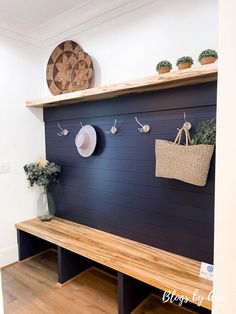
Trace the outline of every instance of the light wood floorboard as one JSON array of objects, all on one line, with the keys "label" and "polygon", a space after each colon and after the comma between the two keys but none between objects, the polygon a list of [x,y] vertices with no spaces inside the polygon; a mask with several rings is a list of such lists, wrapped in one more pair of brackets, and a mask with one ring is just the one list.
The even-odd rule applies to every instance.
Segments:
[{"label": "light wood floorboard", "polygon": [[12,265],[2,270],[3,297],[5,314],[42,314],[46,313],[69,314],[115,314],[118,312],[117,298],[117,279],[110,275],[100,271],[95,268],[91,268],[80,275],[63,287],[57,286],[57,260],[56,253],[51,251],[24,262]]},{"label": "light wood floorboard", "polygon": [[172,303],[163,303],[161,298],[155,294],[151,294],[130,314],[198,314],[198,313]]}]

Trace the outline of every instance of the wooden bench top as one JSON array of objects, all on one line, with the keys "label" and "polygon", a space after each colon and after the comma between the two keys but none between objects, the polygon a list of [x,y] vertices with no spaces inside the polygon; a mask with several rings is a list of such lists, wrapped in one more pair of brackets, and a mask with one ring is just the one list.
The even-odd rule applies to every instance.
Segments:
[{"label": "wooden bench top", "polygon": [[212,289],[212,282],[199,277],[200,267],[200,262],[155,248],[141,243],[124,238],[63,219],[56,218],[48,222],[42,222],[38,219],[34,219],[16,224],[16,228],[41,238],[61,247],[69,250],[130,276],[164,291],[173,291],[175,294],[189,298],[189,302],[197,304],[198,300],[193,300],[193,295],[196,289],[198,289],[198,295],[204,298],[202,302],[202,306],[211,310],[211,301],[207,298]]}]

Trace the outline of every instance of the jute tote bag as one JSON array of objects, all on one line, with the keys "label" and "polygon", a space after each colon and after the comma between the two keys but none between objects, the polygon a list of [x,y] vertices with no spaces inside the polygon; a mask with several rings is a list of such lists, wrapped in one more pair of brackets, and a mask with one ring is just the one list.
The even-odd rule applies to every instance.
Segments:
[{"label": "jute tote bag", "polygon": [[[214,150],[214,145],[207,145],[203,144],[197,145],[191,145],[191,140],[190,135],[188,129],[183,127],[179,131],[176,138],[174,143],[165,140],[161,140],[157,139],[155,142],[156,164],[156,176],[165,178],[176,179],[195,185],[200,186],[206,185],[210,164],[211,160]],[[186,145],[180,145],[181,138],[184,131],[186,138]]]}]

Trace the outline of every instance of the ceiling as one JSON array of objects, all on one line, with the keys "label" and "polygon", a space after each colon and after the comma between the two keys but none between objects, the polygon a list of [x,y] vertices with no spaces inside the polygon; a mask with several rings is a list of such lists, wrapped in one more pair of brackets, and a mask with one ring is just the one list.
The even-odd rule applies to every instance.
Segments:
[{"label": "ceiling", "polygon": [[0,0],[0,35],[17,39],[40,47],[44,47],[58,42],[90,29],[110,20],[137,9],[159,0],[7,0]]},{"label": "ceiling", "polygon": [[25,21],[38,26],[49,21],[57,16],[62,14],[68,11],[89,1],[90,0],[39,0],[41,1],[33,0],[0,0],[0,12],[14,17],[21,20],[25,20]]}]

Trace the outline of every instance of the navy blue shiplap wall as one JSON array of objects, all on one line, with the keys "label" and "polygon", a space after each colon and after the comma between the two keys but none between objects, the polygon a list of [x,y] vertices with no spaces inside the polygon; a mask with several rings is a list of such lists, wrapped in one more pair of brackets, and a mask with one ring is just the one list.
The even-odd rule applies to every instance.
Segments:
[{"label": "navy blue shiplap wall", "polygon": [[[51,190],[56,202],[57,216],[151,245],[172,252],[202,261],[212,262],[213,258],[214,183],[214,160],[213,160],[207,185],[203,187],[193,186],[182,182],[155,177],[155,138],[174,140],[177,132],[177,127],[181,127],[183,123],[183,112],[187,112],[187,119],[193,124],[192,133],[200,121],[215,117],[216,103],[216,82],[126,96],[111,99],[75,104],[64,107],[45,109],[44,114],[46,133],[46,150],[48,159],[62,165],[62,172],[60,183],[52,186]],[[80,121],[94,126],[98,135],[98,143],[94,154],[89,158],[83,158],[77,152],[74,142],[75,137],[80,128]],[[151,126],[151,132],[147,134],[140,134],[134,116],[138,117],[140,121]],[[57,121],[71,132],[65,137],[57,137]],[[104,133],[112,127],[115,118],[119,132],[115,135]]]}]

